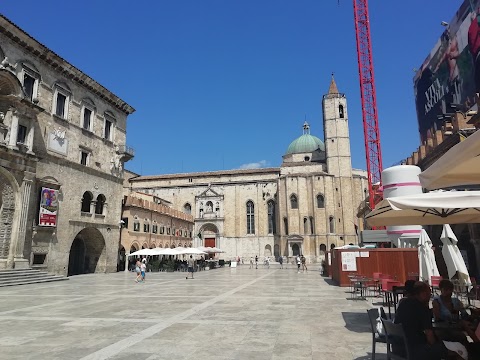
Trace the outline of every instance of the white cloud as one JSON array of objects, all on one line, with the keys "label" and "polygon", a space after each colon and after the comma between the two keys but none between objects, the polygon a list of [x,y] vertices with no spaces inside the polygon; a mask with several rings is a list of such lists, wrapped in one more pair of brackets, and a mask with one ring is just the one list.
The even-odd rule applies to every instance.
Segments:
[{"label": "white cloud", "polygon": [[266,160],[262,160],[258,162],[244,164],[239,167],[239,169],[255,169],[267,167],[269,164]]}]

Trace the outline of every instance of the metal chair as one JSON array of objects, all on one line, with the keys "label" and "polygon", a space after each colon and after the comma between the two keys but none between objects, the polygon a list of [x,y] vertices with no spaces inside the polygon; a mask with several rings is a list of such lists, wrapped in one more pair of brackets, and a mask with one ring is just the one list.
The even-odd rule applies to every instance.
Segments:
[{"label": "metal chair", "polygon": [[[393,323],[391,320],[387,320],[382,318],[381,320],[383,324],[386,335],[387,345],[387,359],[400,360],[412,360],[409,353],[409,349],[407,345],[406,339],[402,325]],[[392,352],[392,342],[395,338],[395,344],[399,344],[402,340],[404,346],[406,357],[396,354]]]},{"label": "metal chair", "polygon": [[379,310],[380,312],[380,317],[386,318],[386,315],[383,309],[384,308],[375,308],[367,310],[367,312],[371,326],[372,336],[372,360],[375,360],[376,348],[376,343],[378,342],[387,344],[386,336],[378,332],[377,324],[377,320],[379,317]]}]

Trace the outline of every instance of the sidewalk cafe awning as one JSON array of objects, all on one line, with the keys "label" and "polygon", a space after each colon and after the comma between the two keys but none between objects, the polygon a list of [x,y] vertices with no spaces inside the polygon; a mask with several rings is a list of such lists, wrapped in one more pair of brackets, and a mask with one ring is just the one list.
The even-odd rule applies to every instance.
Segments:
[{"label": "sidewalk cafe awning", "polygon": [[480,191],[440,191],[407,196],[387,198],[380,202],[373,211],[366,216],[367,223],[371,226],[389,226],[412,225],[435,225],[467,223],[480,223]]},{"label": "sidewalk cafe awning", "polygon": [[469,136],[446,152],[443,156],[422,173],[419,176],[422,187],[431,190],[466,185],[476,185],[480,184],[480,131],[476,131],[475,133]]}]

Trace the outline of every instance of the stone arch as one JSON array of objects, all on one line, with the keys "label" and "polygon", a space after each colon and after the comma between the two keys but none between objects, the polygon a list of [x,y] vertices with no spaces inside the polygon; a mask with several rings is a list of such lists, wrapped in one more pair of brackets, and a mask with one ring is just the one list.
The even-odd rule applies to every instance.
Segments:
[{"label": "stone arch", "polygon": [[104,271],[106,267],[106,246],[104,238],[98,229],[90,227],[81,230],[75,237],[71,246],[69,255],[68,276]]},{"label": "stone arch", "polygon": [[142,249],[148,249],[149,248],[147,244],[148,243],[144,243],[142,246]]},{"label": "stone arch", "polygon": [[266,256],[271,257],[272,255],[272,249],[270,244],[267,244],[265,247],[264,252],[264,256]]},{"label": "stone arch", "polygon": [[324,255],[327,249],[326,245],[322,243],[321,245],[320,243],[320,255]]},{"label": "stone arch", "polygon": [[17,77],[9,71],[4,69],[0,69],[0,95],[14,95],[18,97],[24,97],[23,87],[21,83]]},{"label": "stone arch", "polygon": [[300,254],[300,246],[296,243],[295,242],[292,246],[292,250],[293,256],[301,255]]},{"label": "stone arch", "polygon": [[219,235],[219,231],[216,225],[215,225],[211,223],[208,223],[203,225],[200,229],[200,233],[202,234],[202,238],[204,242],[204,246],[207,247],[215,247],[216,245],[216,240]]},{"label": "stone arch", "polygon": [[136,243],[132,243],[130,249],[130,254],[134,252],[139,250],[139,245]]}]

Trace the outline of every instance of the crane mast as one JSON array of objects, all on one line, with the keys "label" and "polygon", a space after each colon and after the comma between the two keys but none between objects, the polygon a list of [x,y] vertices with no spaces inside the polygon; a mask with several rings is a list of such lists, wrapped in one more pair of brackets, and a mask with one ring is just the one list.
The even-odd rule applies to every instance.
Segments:
[{"label": "crane mast", "polygon": [[362,111],[368,180],[369,204],[372,210],[381,199],[380,189],[382,166],[382,159],[378,119],[372,53],[368,5],[368,0],[353,0],[357,50],[360,84]]}]

